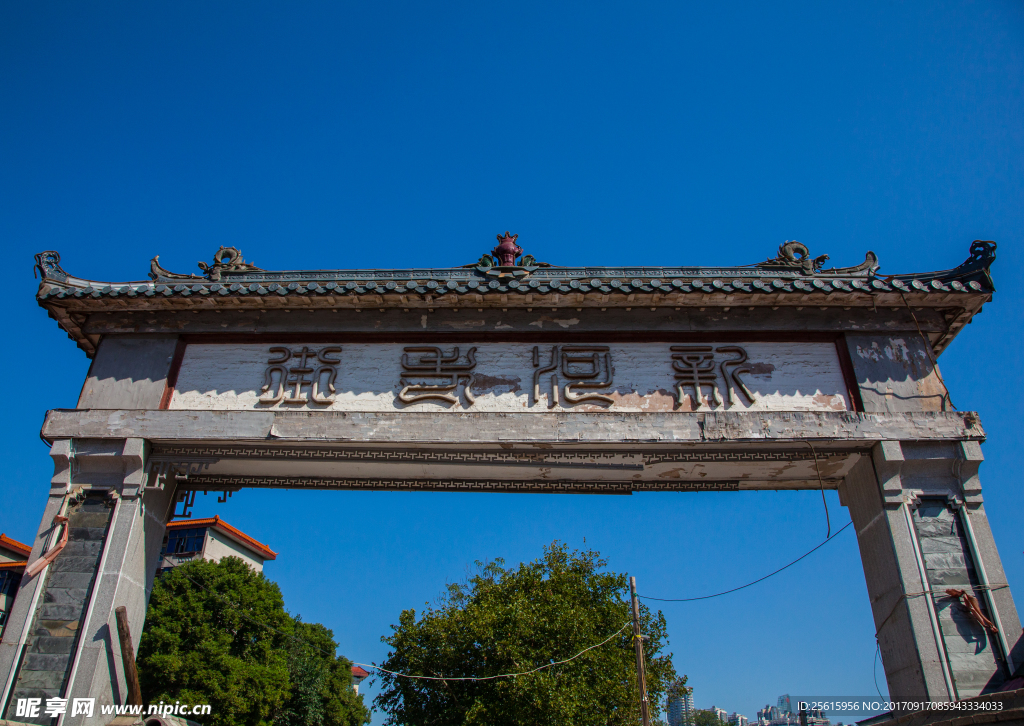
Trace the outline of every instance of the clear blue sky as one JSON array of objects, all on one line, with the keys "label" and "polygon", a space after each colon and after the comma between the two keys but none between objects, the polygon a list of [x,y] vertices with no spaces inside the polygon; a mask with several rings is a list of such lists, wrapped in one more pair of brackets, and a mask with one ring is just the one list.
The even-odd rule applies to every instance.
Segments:
[{"label": "clear blue sky", "polygon": [[[978,410],[990,437],[981,474],[987,506],[1011,585],[1024,598],[1020,425],[1021,234],[1024,227],[1024,6],[1020,2],[944,3],[498,3],[34,2],[0,3],[0,221],[6,292],[0,531],[27,541],[37,528],[52,468],[37,432],[45,409],[74,406],[88,361],[35,304],[31,254],[56,248],[72,273],[100,280],[144,279],[153,254],[169,269],[187,273],[222,245],[238,245],[248,259],[267,269],[461,265],[476,260],[506,228],[537,258],[557,264],[746,264],[772,256],[782,241],[795,238],[839,265],[857,264],[873,248],[887,273],[943,269],[961,263],[973,238],[998,241],[995,300],[940,360],[958,407]],[[825,530],[818,493],[647,494],[630,497],[243,491],[223,506],[202,500],[197,515],[219,514],[281,552],[266,572],[281,585],[289,609],[333,628],[344,654],[358,662],[383,658],[382,636],[403,608],[423,606],[478,559],[532,560],[554,539],[598,548],[648,594],[681,597],[723,589],[762,575],[819,543]],[[714,705],[748,714],[784,693],[872,694],[873,628],[855,539],[850,530],[800,565],[757,587],[716,601],[666,606],[677,670],[690,676],[698,707]],[[834,523],[848,520],[833,493],[828,495]]]}]

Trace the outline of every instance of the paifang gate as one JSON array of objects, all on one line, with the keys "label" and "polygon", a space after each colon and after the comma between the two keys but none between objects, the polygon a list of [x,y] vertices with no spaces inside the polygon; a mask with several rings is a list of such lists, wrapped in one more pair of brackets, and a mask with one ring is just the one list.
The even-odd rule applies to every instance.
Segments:
[{"label": "paifang gate", "polygon": [[[964,264],[943,272],[880,276],[873,252],[859,266],[828,269],[799,242],[785,243],[771,260],[737,268],[582,268],[541,264],[506,233],[477,263],[455,268],[268,272],[246,262],[236,248],[221,248],[199,276],[170,273],[154,257],[148,282],[92,282],[66,274],[55,251],[37,254],[38,301],[93,361],[76,408],[49,411],[42,429],[56,468],[28,567],[58,549],[66,526],[71,542],[37,574],[23,578],[0,648],[5,713],[11,718],[16,697],[97,697],[100,703],[124,703],[126,690],[116,633],[115,608],[125,606],[137,647],[167,521],[186,514],[196,491],[229,493],[247,487],[629,494],[633,492],[820,488],[837,488],[856,530],[889,690],[895,700],[949,701],[996,689],[1024,663],[1020,623],[987,520],[978,475],[985,435],[977,415],[953,410],[934,360],[991,297],[995,243],[975,241]],[[947,588],[976,596],[981,613],[972,614]]]}]

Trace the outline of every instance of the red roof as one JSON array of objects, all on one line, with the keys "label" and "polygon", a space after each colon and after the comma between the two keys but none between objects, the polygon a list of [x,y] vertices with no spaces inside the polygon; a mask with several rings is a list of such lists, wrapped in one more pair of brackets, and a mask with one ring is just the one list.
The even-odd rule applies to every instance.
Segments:
[{"label": "red roof", "polygon": [[24,554],[27,559],[31,552],[31,547],[25,544],[8,537],[4,534],[0,533],[0,547],[1,547]]},{"label": "red roof", "polygon": [[353,665],[351,668],[353,678],[363,678],[368,677],[369,673],[361,667]]},{"label": "red roof", "polygon": [[180,520],[172,522],[167,525],[167,529],[174,529],[200,527],[212,527],[221,531],[238,540],[268,560],[274,560],[278,554],[265,545],[222,520],[218,516],[211,518],[188,520]]},{"label": "red roof", "polygon": [[10,562],[0,563],[0,571],[5,570],[14,570],[19,569],[23,570],[27,566],[27,561],[18,561],[14,562]]}]

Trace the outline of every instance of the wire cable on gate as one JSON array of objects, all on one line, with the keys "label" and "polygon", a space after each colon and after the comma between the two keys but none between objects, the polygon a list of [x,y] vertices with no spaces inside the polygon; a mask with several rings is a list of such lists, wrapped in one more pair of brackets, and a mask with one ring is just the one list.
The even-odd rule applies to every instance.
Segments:
[{"label": "wire cable on gate", "polygon": [[803,555],[773,572],[749,583],[743,585],[732,589],[710,595],[687,598],[662,598],[640,595],[638,597],[648,600],[664,602],[688,602],[709,599],[732,593],[744,589],[761,582],[785,570],[804,559],[817,550],[835,538],[853,524],[851,520],[839,530]]},{"label": "wire cable on gate", "polygon": [[880,700],[886,700],[882,697],[877,681],[877,662],[879,657],[880,649],[880,644],[876,641],[876,651],[875,656],[873,660],[873,677],[875,686],[879,696]]},{"label": "wire cable on gate", "polygon": [[810,448],[814,459],[815,469],[818,480],[826,516],[827,529],[826,542],[831,536],[831,530],[829,514],[825,496],[823,483],[817,455],[812,443],[809,441],[805,441]]},{"label": "wire cable on gate", "polygon": [[[712,598],[738,591],[758,583],[784,570],[803,559],[824,545],[834,537],[831,533],[830,517],[824,491],[823,481],[816,451],[811,441],[805,441],[810,448],[812,453],[826,516],[827,532],[825,540],[820,544],[799,558],[772,573],[752,582],[734,589],[711,595],[692,598],[678,599],[671,599],[657,598],[639,595],[637,596],[645,599],[666,602],[685,602]],[[852,520],[835,534],[836,536],[852,524]]]}]

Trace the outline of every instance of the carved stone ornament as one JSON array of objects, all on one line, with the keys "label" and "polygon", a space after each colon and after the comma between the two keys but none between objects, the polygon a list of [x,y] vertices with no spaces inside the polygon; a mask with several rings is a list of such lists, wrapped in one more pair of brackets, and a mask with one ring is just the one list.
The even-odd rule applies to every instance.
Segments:
[{"label": "carved stone ornament", "polygon": [[35,255],[34,275],[38,274],[42,280],[53,279],[64,282],[67,278],[67,274],[60,265],[60,255],[57,251],[48,250]]},{"label": "carved stone ornament", "polygon": [[971,243],[969,252],[970,258],[958,267],[972,266],[981,266],[988,267],[995,259],[997,246],[994,241],[976,240]]},{"label": "carved stone ornament", "polygon": [[263,271],[256,266],[244,261],[241,252],[237,248],[221,246],[215,254],[213,264],[209,265],[200,261],[197,266],[205,273],[205,277],[197,275],[185,275],[170,272],[158,264],[159,256],[154,257],[151,262],[150,278],[154,280],[165,279],[209,280],[215,282],[220,281],[222,272],[238,272]]},{"label": "carved stone ornament", "polygon": [[758,268],[773,269],[794,270],[806,275],[840,275],[844,276],[857,275],[871,276],[879,267],[877,258],[873,252],[867,252],[863,263],[855,267],[822,269],[825,262],[829,260],[829,255],[821,255],[815,258],[811,257],[807,246],[795,240],[783,243],[780,247],[776,257],[757,264]]},{"label": "carved stone ornament", "polygon": [[533,255],[524,255],[520,258],[524,250],[516,242],[518,236],[506,231],[504,235],[500,234],[496,236],[499,243],[490,253],[482,255],[478,262],[463,267],[473,268],[485,275],[496,277],[524,277],[540,267],[551,267],[551,264],[538,262]]},{"label": "carved stone ornament", "polygon": [[162,490],[170,482],[181,482],[208,469],[210,465],[219,461],[218,457],[186,457],[182,458],[156,455],[152,455],[148,461],[149,469],[145,490]]}]

